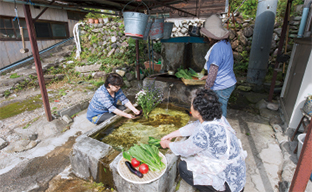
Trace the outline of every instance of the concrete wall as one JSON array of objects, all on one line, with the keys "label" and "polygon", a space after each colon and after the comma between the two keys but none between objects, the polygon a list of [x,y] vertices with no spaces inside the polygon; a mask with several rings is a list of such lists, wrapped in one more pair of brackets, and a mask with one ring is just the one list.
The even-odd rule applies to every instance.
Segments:
[{"label": "concrete wall", "polygon": [[[7,66],[17,61],[32,55],[30,43],[29,41],[26,41],[26,47],[31,51],[23,54],[18,51],[22,48],[22,41],[0,41],[0,68]],[[68,20],[67,14],[66,10],[48,8],[46,11],[39,19],[46,20],[50,20],[64,22],[68,22],[69,32],[70,36],[74,35],[73,34],[72,29],[76,21]],[[0,15],[6,16],[10,16],[15,17],[14,4],[12,3],[0,2]],[[61,39],[57,40],[45,40],[37,41],[39,50],[40,51],[53,45],[63,40]],[[32,6],[30,6],[32,17],[34,18],[41,12],[43,8],[36,9]],[[17,8],[19,17],[24,18],[23,5],[17,4]]]},{"label": "concrete wall", "polygon": [[312,68],[312,49],[311,51],[307,65],[302,81],[298,94],[297,99],[295,103],[294,110],[290,118],[289,127],[291,128],[295,128],[297,127],[299,122],[302,117],[302,114],[300,110],[303,106],[306,100],[306,98],[308,95],[312,95],[312,78],[311,74]]}]

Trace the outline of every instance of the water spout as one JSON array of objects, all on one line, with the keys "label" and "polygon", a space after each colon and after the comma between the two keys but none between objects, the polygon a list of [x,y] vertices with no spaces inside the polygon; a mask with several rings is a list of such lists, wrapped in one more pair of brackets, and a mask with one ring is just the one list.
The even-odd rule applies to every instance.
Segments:
[{"label": "water spout", "polygon": [[172,88],[174,84],[170,84],[172,85],[169,85],[168,97],[167,101],[167,105],[166,112],[168,112],[168,108],[170,96],[171,87]]}]

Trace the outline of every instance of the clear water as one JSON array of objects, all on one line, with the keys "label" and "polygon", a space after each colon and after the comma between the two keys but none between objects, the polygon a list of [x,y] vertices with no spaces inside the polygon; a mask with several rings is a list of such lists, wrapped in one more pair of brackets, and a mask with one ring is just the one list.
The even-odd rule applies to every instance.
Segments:
[{"label": "clear water", "polygon": [[186,113],[184,108],[176,108],[169,107],[168,110],[166,106],[164,107],[158,107],[153,110],[147,119],[142,116],[141,118],[134,120],[129,119],[125,119],[119,122],[114,123],[95,136],[95,139],[99,140],[110,145],[117,150],[128,149],[135,144],[144,143],[148,142],[149,137],[153,137],[159,139],[165,135],[180,128],[181,127],[186,125],[190,119],[190,116]]}]

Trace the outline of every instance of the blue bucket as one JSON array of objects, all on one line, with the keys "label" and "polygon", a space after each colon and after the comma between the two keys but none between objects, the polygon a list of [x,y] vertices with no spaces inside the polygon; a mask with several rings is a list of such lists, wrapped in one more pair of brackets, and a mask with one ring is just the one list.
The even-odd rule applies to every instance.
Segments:
[{"label": "blue bucket", "polygon": [[[124,12],[125,7],[130,3],[134,1],[130,1],[130,2],[126,4],[122,11],[124,19],[125,33],[126,36],[136,38],[143,38],[149,16],[143,13],[137,12]],[[145,3],[142,0],[142,2],[147,8],[149,14],[149,10]]]}]

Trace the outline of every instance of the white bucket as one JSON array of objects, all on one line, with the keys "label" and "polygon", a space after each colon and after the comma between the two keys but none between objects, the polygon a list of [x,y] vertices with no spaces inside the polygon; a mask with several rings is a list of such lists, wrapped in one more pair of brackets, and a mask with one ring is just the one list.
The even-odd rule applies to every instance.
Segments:
[{"label": "white bucket", "polygon": [[298,145],[297,158],[299,159],[302,148],[306,134],[307,133],[301,133],[303,134],[299,134],[298,137]]}]

